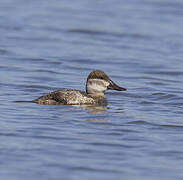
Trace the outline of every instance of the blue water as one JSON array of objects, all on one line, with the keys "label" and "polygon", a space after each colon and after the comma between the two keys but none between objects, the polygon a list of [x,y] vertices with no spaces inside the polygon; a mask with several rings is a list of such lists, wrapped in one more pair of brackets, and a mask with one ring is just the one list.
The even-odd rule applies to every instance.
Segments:
[{"label": "blue water", "polygon": [[[175,180],[183,178],[183,48],[183,0],[116,0],[112,1],[106,0],[78,0],[62,1],[54,0],[50,1],[42,0],[38,1],[32,0],[27,1],[19,0],[1,0],[0,5],[0,134],[0,179],[7,180],[30,180],[34,179],[45,180],[63,180],[120,179],[151,180],[157,179]],[[93,69],[100,69],[104,71],[119,85],[129,90],[125,92],[108,91],[106,94],[109,104],[106,108],[102,107],[85,108],[76,106],[47,106],[30,103],[14,103],[18,100],[32,100],[46,93],[62,88],[69,88],[85,90],[85,82],[88,75]]]}]

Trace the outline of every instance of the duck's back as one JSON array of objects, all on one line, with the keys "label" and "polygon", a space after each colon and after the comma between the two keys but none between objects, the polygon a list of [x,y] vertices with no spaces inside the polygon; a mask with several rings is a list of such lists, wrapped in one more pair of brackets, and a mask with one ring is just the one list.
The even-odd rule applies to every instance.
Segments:
[{"label": "duck's back", "polygon": [[66,89],[62,89],[64,90],[59,90],[46,94],[42,96],[37,99],[36,99],[32,101],[39,104],[54,105],[71,105],[88,104],[96,104],[97,102],[94,98],[90,97],[84,92],[78,91],[79,90]]}]

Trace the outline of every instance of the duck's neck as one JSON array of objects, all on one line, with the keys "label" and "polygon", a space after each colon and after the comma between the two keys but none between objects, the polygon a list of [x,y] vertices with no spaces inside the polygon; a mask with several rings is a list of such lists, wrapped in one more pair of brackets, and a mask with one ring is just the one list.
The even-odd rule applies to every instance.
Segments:
[{"label": "duck's neck", "polygon": [[91,92],[93,93],[89,92],[91,93],[86,92],[88,96],[89,94],[90,97],[97,98],[105,98],[104,93],[105,92]]},{"label": "duck's neck", "polygon": [[87,95],[91,96],[89,97],[98,98],[105,98],[104,93],[105,92],[100,91],[96,91],[92,90],[91,92],[91,90],[86,88],[86,91]]}]

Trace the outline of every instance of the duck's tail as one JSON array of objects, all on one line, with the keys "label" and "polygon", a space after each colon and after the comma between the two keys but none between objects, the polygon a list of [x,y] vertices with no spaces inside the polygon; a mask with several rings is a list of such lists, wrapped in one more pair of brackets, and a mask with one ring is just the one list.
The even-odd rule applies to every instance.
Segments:
[{"label": "duck's tail", "polygon": [[12,102],[19,103],[35,103],[34,99],[33,101],[14,101]]}]

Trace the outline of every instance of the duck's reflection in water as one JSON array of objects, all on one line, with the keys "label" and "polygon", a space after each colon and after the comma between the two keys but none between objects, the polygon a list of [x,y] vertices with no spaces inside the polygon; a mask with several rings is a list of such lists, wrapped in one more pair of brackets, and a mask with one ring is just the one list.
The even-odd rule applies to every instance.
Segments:
[{"label": "duck's reflection in water", "polygon": [[[107,120],[108,118],[107,116],[103,116],[101,115],[106,115],[108,113],[107,109],[110,109],[106,106],[98,105],[99,106],[93,105],[72,105],[76,107],[82,108],[88,111],[88,114],[93,115],[95,115],[90,117],[94,117],[91,119],[85,120],[88,122],[103,122]],[[94,116],[96,115],[100,115],[98,116]]]},{"label": "duck's reflection in water", "polygon": [[[108,107],[106,106],[93,106],[89,105],[91,106],[83,105],[79,106],[88,111],[88,114],[93,115],[95,115],[91,117],[94,117],[91,119],[85,120],[88,122],[103,122],[108,120],[108,117],[105,115],[109,112],[107,111]],[[99,116],[95,116],[96,115],[100,115]],[[103,115],[105,116],[102,116]]]},{"label": "duck's reflection in water", "polygon": [[106,106],[101,106],[87,105],[81,105],[77,106],[79,105],[74,105],[74,106],[83,108],[84,109],[90,111],[87,113],[92,114],[104,114],[109,113],[107,111],[108,107]]}]

